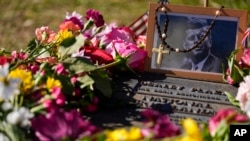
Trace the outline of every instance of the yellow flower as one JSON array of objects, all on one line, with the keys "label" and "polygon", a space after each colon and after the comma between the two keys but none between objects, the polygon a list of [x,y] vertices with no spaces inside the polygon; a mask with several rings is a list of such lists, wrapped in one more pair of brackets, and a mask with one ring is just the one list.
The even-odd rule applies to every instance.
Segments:
[{"label": "yellow flower", "polygon": [[142,138],[141,132],[139,128],[135,127],[131,127],[130,129],[120,128],[116,129],[112,131],[107,131],[106,134],[106,141],[136,141]]},{"label": "yellow flower", "polygon": [[196,121],[191,118],[188,118],[182,121],[182,125],[184,129],[186,134],[179,140],[181,141],[200,141],[204,140],[202,138],[201,132],[198,125]]},{"label": "yellow flower", "polygon": [[30,90],[33,86],[34,84],[34,80],[32,78],[32,73],[29,71],[22,69],[18,68],[16,69],[11,71],[8,76],[10,78],[17,78],[21,79],[22,83],[21,85],[22,91],[26,91]]},{"label": "yellow flower", "polygon": [[63,41],[64,40],[68,38],[70,38],[74,36],[72,32],[68,30],[60,30],[57,35],[56,38],[58,47]]},{"label": "yellow flower", "polygon": [[135,127],[131,127],[129,131],[128,132],[128,140],[131,141],[135,141],[140,139],[141,137],[142,139],[142,136],[140,128]]},{"label": "yellow flower", "polygon": [[49,91],[50,90],[54,87],[60,87],[61,89],[62,85],[61,87],[61,82],[60,81],[55,79],[51,77],[48,77],[46,83],[46,87]]}]

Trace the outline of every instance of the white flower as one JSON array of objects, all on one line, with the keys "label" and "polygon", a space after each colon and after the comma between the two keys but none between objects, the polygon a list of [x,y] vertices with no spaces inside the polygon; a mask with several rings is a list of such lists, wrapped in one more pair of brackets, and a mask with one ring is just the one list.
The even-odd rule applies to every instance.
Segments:
[{"label": "white flower", "polygon": [[7,122],[11,124],[16,125],[20,123],[21,121],[21,113],[20,115],[19,111],[16,110],[12,112],[7,115]]},{"label": "white flower", "polygon": [[20,92],[19,87],[21,83],[21,80],[17,78],[8,78],[9,70],[9,64],[5,64],[4,66],[0,66],[0,98],[4,100],[11,99],[12,99],[15,94],[19,94]]},{"label": "white flower", "polygon": [[245,112],[250,112],[250,104],[249,106],[250,102],[250,75],[249,75],[245,77],[244,76],[244,81],[241,82],[239,87],[238,90],[236,97],[237,98],[235,99],[239,101],[241,110]]},{"label": "white flower", "polygon": [[66,13],[66,17],[64,17],[68,20],[74,17],[77,18],[83,25],[82,15],[78,13],[75,11],[71,13],[67,12]]},{"label": "white flower", "polygon": [[25,127],[30,126],[31,122],[30,124],[30,119],[33,118],[34,114],[33,116],[33,113],[30,112],[29,109],[25,108],[26,107],[22,107],[18,109],[16,109],[7,115],[7,122],[11,124],[16,125],[20,124],[21,127]]},{"label": "white flower", "polygon": [[13,105],[9,102],[4,102],[1,106],[1,107],[3,111],[7,111],[13,108]]},{"label": "white flower", "polygon": [[248,101],[248,103],[247,101],[243,111],[245,111],[248,117],[250,117],[250,101]]},{"label": "white flower", "polygon": [[4,100],[11,99],[15,96],[13,95],[16,95],[20,93],[19,87],[21,83],[21,80],[17,78],[10,78],[8,79],[6,78],[0,81],[0,98]]},{"label": "white flower", "polygon": [[2,66],[0,66],[0,77],[2,78],[6,78],[8,76],[9,72],[9,64],[7,63]]},{"label": "white flower", "polygon": [[9,138],[2,133],[0,131],[0,141],[10,141]]}]

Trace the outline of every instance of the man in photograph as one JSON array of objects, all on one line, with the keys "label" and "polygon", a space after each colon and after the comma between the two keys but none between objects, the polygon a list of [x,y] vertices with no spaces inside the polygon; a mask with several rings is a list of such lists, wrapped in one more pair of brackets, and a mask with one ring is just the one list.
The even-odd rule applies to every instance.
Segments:
[{"label": "man in photograph", "polygon": [[[221,73],[222,71],[222,59],[219,58],[215,56],[211,53],[211,48],[213,44],[212,38],[211,31],[210,32],[203,42],[196,48],[192,50],[189,52],[185,53],[186,55],[183,60],[181,67],[182,69],[186,69],[194,71],[199,71],[210,72]],[[186,35],[184,39],[183,48],[185,49],[189,49],[196,45],[206,33],[209,27],[209,24],[208,24],[206,19],[199,18],[195,18],[191,17],[193,18],[188,18],[187,25],[188,25],[188,29],[186,31]]]}]

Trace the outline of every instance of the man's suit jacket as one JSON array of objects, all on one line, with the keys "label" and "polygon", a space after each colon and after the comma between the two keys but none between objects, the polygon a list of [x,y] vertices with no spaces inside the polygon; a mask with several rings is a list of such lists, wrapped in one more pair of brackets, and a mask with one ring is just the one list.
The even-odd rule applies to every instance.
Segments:
[{"label": "man's suit jacket", "polygon": [[[207,59],[204,63],[203,67],[202,67],[201,71],[207,72],[211,72],[222,73],[222,66],[223,62],[222,59],[219,58],[211,54],[210,54]],[[192,68],[192,60],[189,58],[185,58],[182,65],[181,66],[182,70],[183,69],[191,70]]]}]

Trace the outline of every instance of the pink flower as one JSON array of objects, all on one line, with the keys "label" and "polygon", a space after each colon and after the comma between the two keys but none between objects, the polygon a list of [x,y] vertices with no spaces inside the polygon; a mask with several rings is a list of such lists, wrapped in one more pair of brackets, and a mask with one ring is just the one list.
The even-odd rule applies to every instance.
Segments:
[{"label": "pink flower", "polygon": [[43,105],[46,109],[47,111],[51,111],[55,109],[55,104],[54,106],[53,100],[50,99],[44,100],[43,99],[41,100]]},{"label": "pink flower", "polygon": [[[116,40],[114,41],[106,47],[106,52],[112,55],[114,59],[119,55],[124,58],[128,58],[127,64],[133,69],[139,71],[143,71],[144,66],[144,62],[147,55],[147,52],[145,50],[138,48],[135,44],[131,43],[128,43],[121,40]],[[116,50],[119,53],[117,54],[116,55]]]},{"label": "pink flower", "polygon": [[142,49],[146,47],[146,36],[144,35],[140,35],[138,36],[137,36],[135,40],[136,40],[136,44],[141,48],[142,48]]},{"label": "pink flower", "polygon": [[60,87],[53,87],[52,90],[52,94],[54,97],[57,105],[64,105],[65,103],[65,97],[62,92]]},{"label": "pink flower", "polygon": [[88,121],[83,119],[79,112],[75,111],[77,110],[71,110],[73,111],[66,112],[62,110],[57,109],[50,112],[45,115],[40,115],[32,120],[32,127],[35,131],[35,135],[42,141],[59,141],[67,138],[69,140],[75,140],[81,137],[92,135],[98,131],[98,130],[95,126],[91,125]]},{"label": "pink flower", "polygon": [[71,83],[74,84],[77,82],[77,76],[72,76],[71,79]]},{"label": "pink flower", "polygon": [[149,134],[150,132],[154,134],[154,138],[158,139],[161,138],[168,137],[172,137],[180,134],[180,128],[172,122],[170,121],[169,117],[151,109],[146,109],[141,113],[144,118],[144,125],[147,126],[147,127],[142,130],[144,132],[142,132],[144,136],[149,136]]},{"label": "pink flower", "polygon": [[45,43],[50,43],[54,41],[56,34],[55,32],[51,30],[48,26],[43,26],[41,27],[36,29],[35,33],[38,41]]},{"label": "pink flower", "polygon": [[62,63],[57,64],[54,68],[54,70],[55,70],[57,74],[62,75],[60,74],[67,75],[68,74],[64,67]]},{"label": "pink flower", "polygon": [[103,17],[98,11],[91,9],[86,12],[86,17],[84,17],[88,20],[92,20],[96,26],[97,27],[103,26],[104,25],[104,21]]},{"label": "pink flower", "polygon": [[33,73],[31,74],[35,74],[38,70],[39,71],[40,68],[38,64],[28,64],[28,69]]},{"label": "pink flower", "polygon": [[249,120],[247,116],[239,113],[233,109],[229,108],[227,109],[222,109],[217,112],[216,115],[215,115],[209,119],[209,130],[211,135],[214,136],[217,131],[217,129],[221,121],[226,120],[226,124],[227,122],[229,126],[230,123],[237,122],[242,122],[240,123],[247,122]]},{"label": "pink flower", "polygon": [[71,13],[67,12],[66,14],[66,18],[65,21],[70,21],[79,26],[81,30],[83,29],[83,25],[84,23],[82,17],[82,15],[78,13],[75,11]]},{"label": "pink flower", "polygon": [[11,53],[11,57],[17,59],[21,60],[25,60],[28,56],[29,55],[23,52],[12,51]]},{"label": "pink flower", "polygon": [[250,49],[248,48],[246,49],[244,49],[244,53],[242,57],[241,56],[239,64],[243,67],[248,67],[249,69],[250,65]]},{"label": "pink flower", "polygon": [[249,106],[247,106],[247,102],[250,102],[250,75],[249,75],[245,77],[244,76],[244,81],[243,81],[240,83],[236,97],[236,101],[237,100],[239,101],[241,110],[246,111],[244,112],[249,111],[250,111],[250,109],[246,108]]},{"label": "pink flower", "polygon": [[232,85],[235,84],[235,81],[232,79],[230,69],[228,68],[226,72],[226,79],[228,83]]},{"label": "pink flower", "polygon": [[107,45],[111,43],[112,41],[117,40],[123,40],[125,42],[134,42],[133,36],[134,36],[132,32],[129,28],[125,27],[123,27],[119,28],[114,25],[111,25],[107,26],[105,30],[103,30],[99,35],[98,33],[98,38],[100,38],[101,42],[101,44],[106,46]]}]

